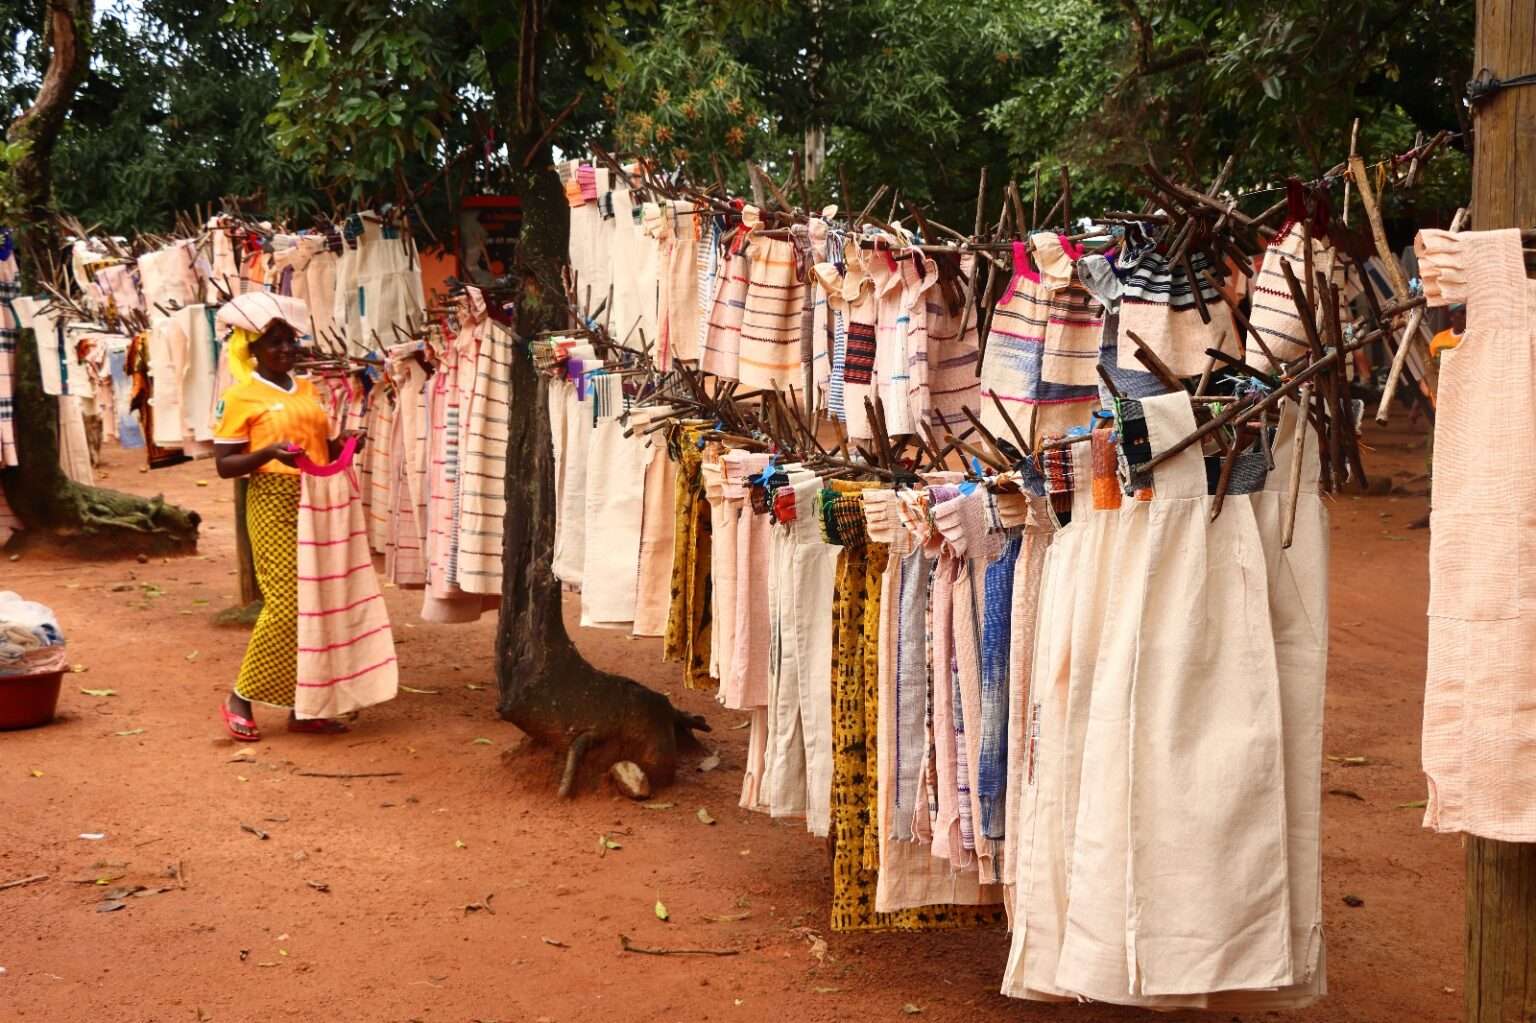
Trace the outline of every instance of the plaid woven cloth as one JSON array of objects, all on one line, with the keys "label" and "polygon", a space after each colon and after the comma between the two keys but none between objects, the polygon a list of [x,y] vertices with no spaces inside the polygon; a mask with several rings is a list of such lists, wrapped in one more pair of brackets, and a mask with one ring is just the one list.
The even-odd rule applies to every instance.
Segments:
[{"label": "plaid woven cloth", "polygon": [[841,494],[825,489],[822,493],[822,503],[826,532],[829,542],[848,547],[863,547],[868,541],[862,496],[858,494]]},{"label": "plaid woven cloth", "polygon": [[1122,474],[1128,494],[1151,489],[1153,484],[1151,472],[1145,467],[1153,455],[1142,402],[1138,399],[1125,398],[1115,402]]},{"label": "plaid woven cloth", "polygon": [[[1059,525],[1065,526],[1071,519],[1073,495],[1076,485],[1072,445],[1045,449],[1042,453],[1040,459],[1045,485],[1045,490]],[[1047,438],[1048,441],[1061,438]]]}]

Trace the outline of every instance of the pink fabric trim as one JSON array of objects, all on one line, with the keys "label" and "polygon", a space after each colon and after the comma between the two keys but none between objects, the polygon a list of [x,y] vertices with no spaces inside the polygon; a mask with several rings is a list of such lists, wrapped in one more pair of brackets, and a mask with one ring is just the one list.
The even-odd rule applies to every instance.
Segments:
[{"label": "pink fabric trim", "polygon": [[296,464],[300,471],[312,475],[325,477],[334,476],[350,467],[359,440],[355,435],[347,438],[339,457],[324,466],[315,463],[302,453],[296,458]]}]

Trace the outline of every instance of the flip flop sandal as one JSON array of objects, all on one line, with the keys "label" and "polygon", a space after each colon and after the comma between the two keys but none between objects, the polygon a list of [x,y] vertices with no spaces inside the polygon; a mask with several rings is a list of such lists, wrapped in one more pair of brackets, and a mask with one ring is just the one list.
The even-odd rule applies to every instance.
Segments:
[{"label": "flip flop sandal", "polygon": [[335,719],[309,719],[305,720],[290,720],[288,727],[289,732],[305,734],[341,734],[349,732],[350,728],[343,722]]},{"label": "flip flop sandal", "polygon": [[[220,703],[220,712],[229,735],[236,741],[245,742],[251,742],[260,741],[261,737],[259,729],[255,722],[230,710],[227,703]],[[247,730],[242,733],[241,729]]]}]

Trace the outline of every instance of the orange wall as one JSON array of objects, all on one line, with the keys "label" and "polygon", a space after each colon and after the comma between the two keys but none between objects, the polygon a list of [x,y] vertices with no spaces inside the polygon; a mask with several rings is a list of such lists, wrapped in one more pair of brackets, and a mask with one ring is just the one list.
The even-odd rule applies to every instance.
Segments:
[{"label": "orange wall", "polygon": [[448,290],[446,281],[449,276],[458,276],[457,254],[445,247],[431,246],[419,249],[421,262],[423,289],[429,299],[435,292],[444,293]]}]

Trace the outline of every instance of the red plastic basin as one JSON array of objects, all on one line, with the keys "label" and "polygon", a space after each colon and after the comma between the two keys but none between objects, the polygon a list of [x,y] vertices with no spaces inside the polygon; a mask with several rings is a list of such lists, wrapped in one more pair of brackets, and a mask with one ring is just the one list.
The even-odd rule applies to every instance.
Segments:
[{"label": "red plastic basin", "polygon": [[51,672],[24,676],[0,677],[0,731],[34,727],[50,723],[55,716],[64,671]]}]

